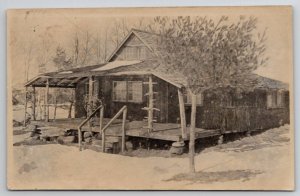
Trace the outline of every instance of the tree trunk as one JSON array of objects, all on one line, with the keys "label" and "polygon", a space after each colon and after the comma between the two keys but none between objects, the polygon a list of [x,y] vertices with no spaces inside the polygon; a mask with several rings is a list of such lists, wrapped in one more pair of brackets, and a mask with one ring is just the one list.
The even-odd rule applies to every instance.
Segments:
[{"label": "tree trunk", "polygon": [[185,111],[184,100],[182,91],[179,88],[178,90],[179,106],[180,114],[181,128],[182,138],[185,139],[187,138],[186,123]]},{"label": "tree trunk", "polygon": [[196,115],[196,100],[197,98],[195,94],[193,93],[191,93],[192,101],[191,119],[190,133],[189,150],[190,168],[190,173],[195,173],[195,133]]},{"label": "tree trunk", "polygon": [[68,118],[72,118],[72,114],[71,116],[72,112],[73,102],[71,102],[70,105],[68,113]]}]

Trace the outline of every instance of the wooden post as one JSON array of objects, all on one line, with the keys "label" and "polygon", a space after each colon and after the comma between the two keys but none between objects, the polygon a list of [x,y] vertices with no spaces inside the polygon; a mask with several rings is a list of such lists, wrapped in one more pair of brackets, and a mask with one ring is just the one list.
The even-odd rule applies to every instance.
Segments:
[{"label": "wooden post", "polygon": [[94,111],[92,111],[93,109],[93,105],[92,107],[93,101],[93,78],[91,75],[89,78],[89,85],[88,100],[89,107],[88,110],[88,116]]},{"label": "wooden post", "polygon": [[195,133],[196,115],[196,106],[197,98],[195,94],[191,92],[192,103],[191,118],[190,134],[189,149],[190,167],[190,173],[195,173]]},{"label": "wooden post", "polygon": [[101,135],[102,143],[102,152],[105,152],[105,131],[102,130],[101,133],[102,137]]},{"label": "wooden post", "polygon": [[104,108],[103,107],[100,109],[99,122],[99,128],[100,132],[98,133],[102,133],[103,121],[104,112]]},{"label": "wooden post", "polygon": [[[88,117],[93,111],[93,76],[90,76],[89,79],[89,85],[88,100]],[[89,130],[92,131],[92,123],[93,122],[89,121]]]},{"label": "wooden post", "polygon": [[82,132],[80,127],[78,130],[78,139],[79,151],[83,150],[82,149],[82,144],[81,146],[82,138]]},{"label": "wooden post", "polygon": [[54,107],[53,120],[54,122],[56,120],[56,116],[57,106],[57,94],[56,89],[53,90],[56,92],[53,93],[54,97]]},{"label": "wooden post", "polygon": [[151,74],[149,77],[149,95],[148,100],[149,98],[148,115],[148,129],[150,133],[153,129],[153,110],[154,106],[153,99],[154,95],[153,97],[153,82]]},{"label": "wooden post", "polygon": [[27,97],[27,90],[28,90],[26,86],[25,91],[25,98],[24,113],[24,121],[23,126],[26,127],[27,112],[27,100],[28,102]]},{"label": "wooden post", "polygon": [[122,139],[121,152],[124,152],[125,150],[125,143],[126,131],[125,122],[126,124],[127,111],[127,107],[123,112],[122,128]]},{"label": "wooden post", "polygon": [[103,131],[102,133],[103,122],[104,110],[103,106],[100,110],[100,114],[99,119],[100,120],[99,123],[100,134],[102,135],[102,152],[105,152],[105,137]]},{"label": "wooden post", "polygon": [[44,106],[45,118],[45,122],[49,122],[49,106],[48,102],[49,90],[49,79],[47,79],[46,86],[45,94],[45,98],[44,102],[45,100]]},{"label": "wooden post", "polygon": [[182,138],[185,139],[187,138],[186,123],[185,109],[183,95],[182,91],[179,88],[178,90],[178,94],[179,104],[180,114],[181,128]]},{"label": "wooden post", "polygon": [[33,87],[33,93],[32,108],[32,116],[33,120],[36,120],[36,94],[35,87]]},{"label": "wooden post", "polygon": [[43,118],[43,111],[42,100],[41,91],[39,91],[38,96],[39,107],[38,105],[39,109],[39,113],[38,114],[39,116],[39,120],[42,120]]}]

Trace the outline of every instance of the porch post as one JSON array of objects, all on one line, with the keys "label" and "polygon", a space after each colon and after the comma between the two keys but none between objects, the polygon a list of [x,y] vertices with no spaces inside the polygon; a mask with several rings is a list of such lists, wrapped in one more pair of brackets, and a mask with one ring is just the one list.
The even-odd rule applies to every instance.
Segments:
[{"label": "porch post", "polygon": [[32,107],[32,114],[33,120],[36,120],[36,93],[34,85],[33,87],[33,92]]},{"label": "porch post", "polygon": [[46,84],[45,96],[44,105],[44,110],[45,108],[44,112],[45,118],[45,122],[49,122],[49,107],[48,103],[49,87],[49,79],[47,79]]},{"label": "porch post", "polygon": [[88,116],[92,113],[93,105],[92,107],[93,101],[93,78],[91,75],[89,78],[89,85],[88,100],[88,106],[89,104],[88,112]]},{"label": "porch post", "polygon": [[185,111],[184,103],[183,94],[181,89],[178,89],[178,96],[179,102],[180,116],[181,128],[182,138],[185,139],[187,138],[186,120]]},{"label": "porch post", "polygon": [[27,113],[27,86],[25,89],[25,98],[24,113],[24,121],[23,126],[26,127],[26,123]]},{"label": "porch post", "polygon": [[148,108],[149,106],[148,115],[148,129],[150,133],[153,129],[153,110],[154,106],[153,101],[153,82],[151,74],[149,77],[149,104]]},{"label": "porch post", "polygon": [[[89,85],[88,100],[88,113],[87,111],[88,115],[87,116],[91,115],[93,111],[93,76],[90,76],[89,79]],[[89,124],[89,130],[92,131],[92,126],[91,119],[88,124]]]},{"label": "porch post", "polygon": [[195,173],[195,133],[196,115],[196,108],[197,98],[195,94],[191,92],[192,103],[191,114],[191,118],[190,135],[189,148],[190,166],[190,173]]}]

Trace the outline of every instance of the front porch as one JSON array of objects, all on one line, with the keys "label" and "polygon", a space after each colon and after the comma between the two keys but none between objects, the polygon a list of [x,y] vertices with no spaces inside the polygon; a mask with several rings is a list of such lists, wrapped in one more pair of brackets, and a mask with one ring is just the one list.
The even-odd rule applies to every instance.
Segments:
[{"label": "front porch", "polygon": [[[140,138],[160,140],[167,141],[172,141],[174,142],[183,140],[188,141],[190,137],[182,138],[182,134],[180,124],[172,123],[153,123],[153,131],[149,132],[144,126],[148,123],[143,121],[133,121],[129,122],[128,119],[125,124],[126,134],[127,137],[135,137]],[[32,121],[31,124],[36,125],[41,129],[47,131],[47,128],[56,129],[57,137],[62,131],[69,130],[77,130],[81,122],[85,120],[84,118],[73,118],[69,119],[62,119],[50,120],[46,123],[44,120],[40,120]],[[122,119],[117,119],[107,128],[106,133],[107,136],[115,136],[122,137]],[[221,135],[221,132],[218,130],[209,130],[198,128],[196,128],[195,133],[196,139],[209,137]],[[93,118],[93,126],[90,128],[87,124],[82,127],[82,132],[86,132],[91,131],[95,133],[100,132],[99,123],[99,118]],[[103,118],[103,127],[110,121],[110,118]],[[190,127],[187,127],[187,135],[189,136]]]}]

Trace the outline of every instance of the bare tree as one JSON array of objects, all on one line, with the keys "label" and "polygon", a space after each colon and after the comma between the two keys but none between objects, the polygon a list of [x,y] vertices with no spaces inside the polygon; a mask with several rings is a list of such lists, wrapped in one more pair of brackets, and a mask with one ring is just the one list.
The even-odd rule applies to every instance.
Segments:
[{"label": "bare tree", "polygon": [[[68,101],[70,104],[69,109],[68,118],[71,118],[71,113],[74,102],[74,95],[73,91],[68,90],[64,89],[55,89],[55,92],[53,97],[54,101],[54,119],[56,118],[56,114],[57,104],[59,100],[63,102]],[[54,62],[56,66],[58,71],[69,69],[73,66],[72,60],[73,59],[68,57],[65,51],[66,50],[59,46],[58,46],[56,50],[56,54],[53,58],[53,62]]]},{"label": "bare tree", "polygon": [[242,90],[252,90],[256,82],[253,72],[260,66],[265,64],[267,60],[265,56],[265,47],[266,36],[265,32],[256,34],[257,19],[252,17],[248,18],[241,16],[237,22],[232,22],[228,21],[228,17],[222,17],[216,22],[206,17],[196,17],[192,18],[188,16],[175,18],[161,17],[155,18],[152,29],[161,35],[158,60],[160,64],[165,66],[167,72],[176,73],[180,74],[187,80],[187,91],[191,92],[192,98],[192,105],[189,152],[190,154],[190,172],[194,174],[195,170],[194,162],[196,107],[196,95],[207,90],[212,91],[221,97],[225,88],[230,87],[234,89],[238,92]]},{"label": "bare tree", "polygon": [[32,58],[33,45],[33,41],[31,40],[29,40],[27,46],[24,46],[23,51],[24,58],[25,72],[25,81],[28,81],[29,77],[30,70]]}]

